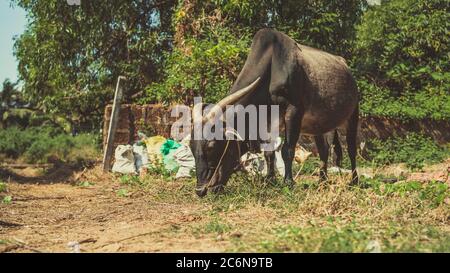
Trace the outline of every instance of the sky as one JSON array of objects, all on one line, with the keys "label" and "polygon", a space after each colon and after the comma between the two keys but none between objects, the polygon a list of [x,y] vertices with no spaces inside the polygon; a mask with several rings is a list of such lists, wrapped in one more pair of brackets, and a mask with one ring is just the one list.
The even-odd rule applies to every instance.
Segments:
[{"label": "sky", "polygon": [[21,34],[24,32],[26,23],[26,15],[23,9],[18,7],[10,8],[10,0],[0,0],[0,85],[7,78],[14,82],[18,79],[17,62],[13,54],[13,43],[14,45],[13,37]]}]

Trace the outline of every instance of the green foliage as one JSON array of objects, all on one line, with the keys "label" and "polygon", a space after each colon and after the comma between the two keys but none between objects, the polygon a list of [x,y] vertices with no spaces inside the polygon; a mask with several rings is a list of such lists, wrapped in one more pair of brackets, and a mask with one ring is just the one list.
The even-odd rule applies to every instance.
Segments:
[{"label": "green foliage", "polygon": [[121,184],[128,185],[141,185],[142,183],[142,182],[139,177],[134,175],[130,175],[126,174],[126,175],[121,176],[120,179]]},{"label": "green foliage", "polygon": [[284,31],[298,41],[337,53],[349,56],[355,33],[355,24],[358,20],[365,5],[365,1],[353,0],[339,1],[280,1],[271,0],[265,1],[230,1],[216,0],[214,1],[180,1],[173,18],[175,44],[173,50],[165,53],[164,74],[161,80],[151,84],[146,89],[146,96],[141,102],[183,103],[188,104],[192,102],[194,96],[201,96],[208,102],[215,102],[225,96],[241,70],[249,50],[252,37],[258,30],[264,27],[272,27]]},{"label": "green foliage", "polygon": [[66,1],[54,0],[11,0],[12,4],[22,7],[27,13],[28,20],[26,31],[15,40],[15,55],[19,62],[19,70],[20,78],[23,82],[23,90],[27,97],[42,110],[48,113],[59,114],[71,113],[70,117],[75,126],[98,130],[105,104],[111,99],[117,76],[122,75],[127,76],[127,96],[142,90],[145,85],[158,78],[163,51],[170,48],[171,20],[175,0],[163,1],[159,0],[153,1],[128,0],[112,1],[107,0],[91,1],[81,1],[81,5],[68,5]]},{"label": "green foliage", "polygon": [[140,103],[191,103],[194,96],[201,95],[208,102],[215,102],[226,94],[239,73],[246,57],[252,36],[261,28],[268,27],[281,30],[299,42],[340,55],[348,59],[358,81],[362,96],[361,113],[400,118],[428,118],[440,120],[450,119],[450,71],[449,38],[450,6],[447,0],[400,0],[382,1],[382,5],[368,6],[365,0],[297,0],[231,1],[224,0],[202,1],[193,0],[119,1],[82,1],[81,6],[70,6],[65,1],[53,0],[11,0],[12,4],[24,8],[29,19],[25,33],[15,40],[15,55],[19,62],[19,72],[25,99],[53,118],[66,116],[71,128],[86,130],[99,129],[105,104],[111,101],[117,75],[127,76],[125,100],[131,100],[129,96],[144,90]]},{"label": "green foliage", "polygon": [[130,194],[127,189],[122,189],[124,188],[120,189],[117,191],[117,196],[122,197],[126,197],[130,196]]},{"label": "green foliage", "polygon": [[73,137],[64,133],[60,130],[52,127],[45,127],[39,128],[33,127],[25,130],[21,130],[15,127],[11,127],[7,129],[0,131],[0,154],[4,154],[6,157],[14,159],[21,157],[27,162],[32,163],[46,163],[52,160],[59,160],[67,162],[79,162],[95,159],[98,155],[98,141],[96,136],[91,134],[81,134]]},{"label": "green foliage", "polygon": [[450,118],[450,97],[446,91],[442,90],[438,90],[428,87],[421,92],[411,93],[411,92],[398,97],[391,96],[391,90],[376,85],[366,80],[362,79],[357,82],[362,95],[361,112],[366,115],[371,115],[395,118],[399,118],[403,120],[410,119],[421,119],[428,118],[436,120],[444,120]]},{"label": "green foliage", "polygon": [[148,166],[148,173],[151,175],[159,177],[166,180],[172,180],[175,172],[172,172],[166,169],[162,160],[156,159],[155,158]]},{"label": "green foliage", "polygon": [[359,86],[363,94],[362,113],[403,118],[429,118],[443,120],[450,118],[450,64],[450,37],[449,33],[450,21],[450,6],[447,0],[393,0],[386,1],[381,5],[372,7],[365,13],[358,28],[353,66],[359,80]]},{"label": "green foliage", "polygon": [[83,182],[79,182],[78,185],[80,187],[84,188],[89,187],[93,185],[94,184],[88,181],[81,181]]},{"label": "green foliage", "polygon": [[216,217],[215,217],[204,226],[204,230],[201,230],[207,233],[213,233],[222,234],[229,231],[232,228],[226,223],[225,223]]},{"label": "green foliage", "polygon": [[12,196],[5,196],[4,198],[3,196],[2,203],[5,204],[11,204],[12,202]]},{"label": "green foliage", "polygon": [[403,138],[397,137],[393,137],[384,141],[377,139],[372,139],[368,144],[368,153],[376,165],[381,166],[394,163],[400,163],[404,162],[410,169],[422,169],[425,163],[433,163],[440,162],[448,156],[449,152],[437,145],[432,139],[416,133],[410,133]]},{"label": "green foliage", "polygon": [[384,196],[390,196],[397,195],[403,197],[410,195],[416,195],[418,200],[427,201],[429,207],[432,208],[437,207],[444,204],[445,198],[450,197],[450,193],[449,186],[445,183],[433,181],[427,183],[412,181],[396,183],[384,183],[378,178],[363,178],[363,183],[369,186],[369,188],[373,189],[376,194]]},{"label": "green foliage", "polygon": [[189,48],[188,52],[179,49],[167,54],[167,61],[164,73],[165,76],[163,81],[149,85],[146,89],[146,97],[142,102],[147,102],[156,101],[168,103],[192,103],[194,96],[201,96],[210,102],[215,102],[223,97],[230,89],[233,81],[239,73],[247,54],[250,43],[249,34],[241,33],[241,36],[234,36],[231,32],[226,29],[215,29],[206,33],[207,37],[201,40],[191,39],[185,41],[185,47]]}]

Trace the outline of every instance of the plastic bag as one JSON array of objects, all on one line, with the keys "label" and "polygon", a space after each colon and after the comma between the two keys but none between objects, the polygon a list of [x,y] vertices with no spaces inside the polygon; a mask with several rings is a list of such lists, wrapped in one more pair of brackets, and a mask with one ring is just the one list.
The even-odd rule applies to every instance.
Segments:
[{"label": "plastic bag", "polygon": [[171,150],[174,150],[180,147],[182,145],[177,142],[171,139],[167,139],[162,145],[160,150],[163,156],[169,154]]},{"label": "plastic bag", "polygon": [[157,161],[161,162],[162,160],[161,148],[163,144],[164,144],[166,140],[164,137],[160,136],[154,136],[148,138],[144,140],[145,143],[147,148],[148,158],[149,163],[155,163],[155,161]]},{"label": "plastic bag", "polygon": [[147,152],[144,146],[136,144],[134,144],[133,147],[133,151],[135,159],[135,163],[136,169],[140,172],[141,167],[145,166],[149,163],[148,161],[148,157]]},{"label": "plastic bag", "polygon": [[135,159],[133,151],[133,147],[130,145],[119,145],[115,150],[115,161],[112,168],[112,172],[120,173],[125,174],[135,174],[136,172]]},{"label": "plastic bag", "polygon": [[174,158],[174,155],[175,151],[182,145],[171,139],[167,139],[163,144],[160,149],[163,159],[164,168],[169,171],[172,172],[176,171],[179,167],[178,164]]},{"label": "plastic bag", "polygon": [[173,151],[173,157],[177,164],[178,164],[179,168],[176,175],[176,178],[187,177],[191,177],[191,172],[195,167],[195,160],[193,155],[188,145],[181,145],[180,147]]}]

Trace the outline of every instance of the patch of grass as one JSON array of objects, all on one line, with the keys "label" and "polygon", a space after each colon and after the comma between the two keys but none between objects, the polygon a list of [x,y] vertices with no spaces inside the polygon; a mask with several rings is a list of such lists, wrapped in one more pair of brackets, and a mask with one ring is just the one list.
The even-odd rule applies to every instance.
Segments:
[{"label": "patch of grass", "polygon": [[416,133],[410,133],[404,137],[393,137],[383,141],[378,139],[373,139],[368,142],[368,154],[369,156],[377,166],[382,166],[394,163],[406,163],[407,167],[414,170],[423,168],[425,164],[437,163],[442,161],[450,155],[450,151],[437,145],[432,139]]},{"label": "patch of grass", "polygon": [[299,164],[295,163],[293,165],[293,175],[295,176],[301,168],[300,176],[301,175],[312,175],[319,172],[320,164],[320,157],[311,156],[304,162],[303,167]]},{"label": "patch of grass", "polygon": [[12,196],[5,196],[4,198],[3,196],[2,203],[5,204],[11,204],[12,202]]},{"label": "patch of grass", "polygon": [[152,162],[153,163],[148,165],[148,169],[149,175],[153,176],[154,177],[158,177],[165,180],[173,180],[174,175],[175,171],[173,172],[170,171],[165,168],[164,163],[160,160],[157,159],[152,161]]},{"label": "patch of grass", "polygon": [[411,197],[416,199],[419,201],[425,201],[429,207],[436,207],[444,203],[445,199],[446,198],[450,197],[449,186],[445,183],[433,181],[427,183],[414,181],[403,181],[396,183],[383,183],[378,179],[374,179],[362,178],[362,182],[367,186],[374,190],[376,194],[384,196],[390,196]]},{"label": "patch of grass", "polygon": [[225,223],[217,218],[215,217],[211,220],[204,226],[203,231],[207,233],[211,233],[222,234],[231,230],[231,228],[229,224]]},{"label": "patch of grass", "polygon": [[[394,183],[383,183],[386,177],[378,175],[374,178],[361,177],[362,187],[349,187],[350,176],[346,174],[331,174],[328,182],[319,183],[317,176],[301,176],[293,189],[287,188],[280,177],[272,181],[267,181],[261,176],[250,176],[244,173],[235,173],[227,184],[222,194],[209,194],[203,198],[198,198],[195,193],[196,179],[168,180],[150,175],[138,183],[133,181],[137,178],[119,178],[117,183],[126,184],[133,192],[141,190],[149,199],[149,206],[153,206],[155,202],[196,211],[201,217],[196,221],[183,222],[183,228],[177,231],[180,237],[190,230],[198,240],[220,238],[229,248],[225,251],[316,252],[368,252],[372,251],[393,252],[450,252],[450,229],[448,222],[450,215],[450,190],[447,184],[436,182],[421,183],[401,181]],[[237,231],[240,236],[233,236]]]},{"label": "patch of grass", "polygon": [[354,222],[349,224],[329,222],[321,226],[316,226],[312,225],[305,227],[294,226],[290,225],[277,227],[272,230],[270,240],[265,239],[260,241],[257,247],[260,251],[275,252],[283,252],[287,251],[296,252],[399,252],[446,252],[450,251],[450,235],[433,227],[421,227],[416,225],[410,226],[400,226],[394,223],[389,223],[380,229],[374,222],[370,227],[365,223],[358,223]]},{"label": "patch of grass", "polygon": [[128,197],[130,194],[127,189],[122,189],[124,188],[120,189],[117,191],[117,195],[120,197]]},{"label": "patch of grass", "polygon": [[126,174],[127,175],[124,175],[120,176],[120,183],[124,185],[141,185],[143,182],[138,176]]},{"label": "patch of grass", "polygon": [[81,181],[79,184],[78,182],[78,186],[81,187],[89,187],[94,185],[94,183],[87,181]]}]

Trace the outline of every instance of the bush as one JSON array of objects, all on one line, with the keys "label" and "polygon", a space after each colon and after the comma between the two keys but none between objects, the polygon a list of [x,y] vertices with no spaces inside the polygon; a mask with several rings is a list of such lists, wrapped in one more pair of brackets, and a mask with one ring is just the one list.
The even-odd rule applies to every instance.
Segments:
[{"label": "bush", "polygon": [[429,117],[434,119],[443,120],[450,118],[450,72],[450,57],[449,53],[450,37],[448,33],[448,23],[450,19],[450,6],[446,0],[393,0],[385,1],[381,5],[372,7],[365,13],[358,28],[355,51],[352,65],[359,79],[359,86],[363,93],[362,108],[363,113],[404,118],[420,118]]},{"label": "bush", "polygon": [[395,137],[388,139],[384,141],[377,139],[370,140],[368,144],[368,154],[377,165],[381,166],[394,163],[405,163],[411,169],[422,169],[425,163],[434,163],[442,161],[449,155],[449,151],[440,147],[431,139],[416,133],[410,133],[403,138]]},{"label": "bush", "polygon": [[140,102],[144,103],[157,101],[169,104],[172,103],[182,103],[187,104],[192,103],[194,96],[201,96],[207,102],[216,102],[227,94],[234,80],[238,75],[242,67],[249,49],[250,41],[250,36],[244,33],[241,37],[236,37],[225,29],[217,29],[207,32],[208,37],[200,40],[194,39],[185,40],[185,47],[182,49],[177,48],[172,52],[166,55],[167,61],[164,72],[164,81],[151,84],[146,89],[146,98]]},{"label": "bush", "polygon": [[59,130],[51,127],[31,128],[22,130],[12,127],[5,130],[0,131],[0,153],[11,159],[17,159],[20,157],[25,161],[29,163],[47,163],[53,160],[57,160],[65,162],[79,162],[96,158],[98,154],[98,140],[96,136],[92,134],[81,134],[74,137],[70,135],[64,134]]},{"label": "bush", "polygon": [[63,134],[55,136],[54,138],[41,138],[34,142],[24,154],[26,161],[33,162],[45,163],[53,160],[57,160],[65,162],[81,163],[81,162],[95,159],[98,155],[98,149],[96,145],[96,138],[90,134],[81,134],[74,137],[68,135]]},{"label": "bush", "polygon": [[32,135],[22,135],[20,130],[16,127],[12,127],[7,130],[0,130],[0,152],[8,157],[17,158],[19,155],[24,153],[26,149],[30,146],[34,139],[31,138]]}]

